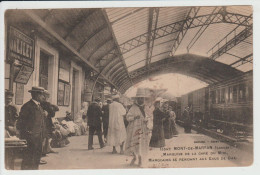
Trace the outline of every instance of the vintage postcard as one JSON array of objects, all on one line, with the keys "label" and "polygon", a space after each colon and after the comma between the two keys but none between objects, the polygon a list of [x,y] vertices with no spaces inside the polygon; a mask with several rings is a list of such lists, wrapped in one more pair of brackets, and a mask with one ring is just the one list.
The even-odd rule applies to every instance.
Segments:
[{"label": "vintage postcard", "polygon": [[5,94],[4,98],[5,110],[2,114],[1,121],[4,127],[4,148],[3,168],[6,173],[12,170],[55,170],[130,169],[179,168],[251,167],[254,163],[254,123],[253,106],[254,102],[253,61],[254,5],[198,5],[136,6],[127,7],[94,6],[88,7],[56,7],[49,8],[38,6],[34,8],[6,8],[3,12],[4,18],[3,25],[4,43],[3,47],[4,83]]}]

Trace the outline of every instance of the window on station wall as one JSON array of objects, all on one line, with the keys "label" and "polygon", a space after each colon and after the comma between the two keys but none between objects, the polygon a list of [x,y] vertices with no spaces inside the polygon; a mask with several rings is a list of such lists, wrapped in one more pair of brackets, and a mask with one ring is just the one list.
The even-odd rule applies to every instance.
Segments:
[{"label": "window on station wall", "polygon": [[58,91],[57,104],[60,106],[69,106],[70,104],[70,93],[71,89],[70,80],[70,61],[64,59],[60,59],[59,64],[59,74],[58,87]]},{"label": "window on station wall", "polygon": [[39,75],[39,86],[44,88],[47,89],[48,89],[48,69],[49,57],[51,57],[47,54],[41,51],[40,54],[40,65],[39,72],[40,70]]},{"label": "window on station wall", "polygon": [[58,105],[61,106],[69,106],[70,100],[70,84],[60,81],[59,80],[58,87]]},{"label": "window on station wall", "polygon": [[236,85],[234,86],[233,87],[233,102],[236,103],[238,102],[238,86]]}]

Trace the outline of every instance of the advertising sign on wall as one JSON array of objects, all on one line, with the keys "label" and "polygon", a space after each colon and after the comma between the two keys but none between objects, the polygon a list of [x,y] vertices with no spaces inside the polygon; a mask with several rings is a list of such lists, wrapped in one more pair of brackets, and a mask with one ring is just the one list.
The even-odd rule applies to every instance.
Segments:
[{"label": "advertising sign on wall", "polygon": [[33,68],[26,66],[22,66],[15,79],[15,82],[25,84],[27,84],[28,80],[29,80],[32,73],[33,72]]},{"label": "advertising sign on wall", "polygon": [[34,63],[34,40],[29,37],[13,27],[10,26],[8,36],[8,54],[7,59],[10,60],[19,60],[20,63],[27,66],[32,67],[33,67]]}]

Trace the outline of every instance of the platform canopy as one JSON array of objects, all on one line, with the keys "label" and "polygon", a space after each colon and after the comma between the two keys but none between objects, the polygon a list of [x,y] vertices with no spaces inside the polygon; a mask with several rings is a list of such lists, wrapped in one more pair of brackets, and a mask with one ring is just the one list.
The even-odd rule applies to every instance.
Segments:
[{"label": "platform canopy", "polygon": [[[214,83],[232,77],[239,75],[252,69],[253,54],[252,37],[252,7],[248,6],[186,7],[120,8],[94,9],[54,9],[32,10],[10,10],[6,12],[6,17],[11,25],[22,26],[28,29],[47,39],[49,43],[64,50],[64,56],[69,57],[85,65],[86,69],[90,70],[95,77],[112,85],[122,93],[135,84],[151,76],[172,72],[182,73],[209,83]],[[13,14],[19,17],[12,18]]]}]

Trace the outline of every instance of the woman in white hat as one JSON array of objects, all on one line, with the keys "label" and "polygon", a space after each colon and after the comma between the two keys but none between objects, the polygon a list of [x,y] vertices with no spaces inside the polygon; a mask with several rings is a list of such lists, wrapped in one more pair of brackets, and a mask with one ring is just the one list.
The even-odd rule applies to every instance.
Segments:
[{"label": "woman in white hat", "polygon": [[149,145],[149,130],[147,126],[147,124],[148,120],[144,111],[144,101],[146,97],[147,97],[145,93],[145,89],[138,89],[137,92],[135,99],[135,103],[133,105],[129,110],[126,116],[126,118],[129,123],[127,127],[127,136],[125,149],[125,153],[128,155],[132,155],[133,157],[132,161],[131,161],[130,165],[134,164],[138,156],[139,161],[138,164],[141,168],[142,164],[142,158],[148,153]]}]

